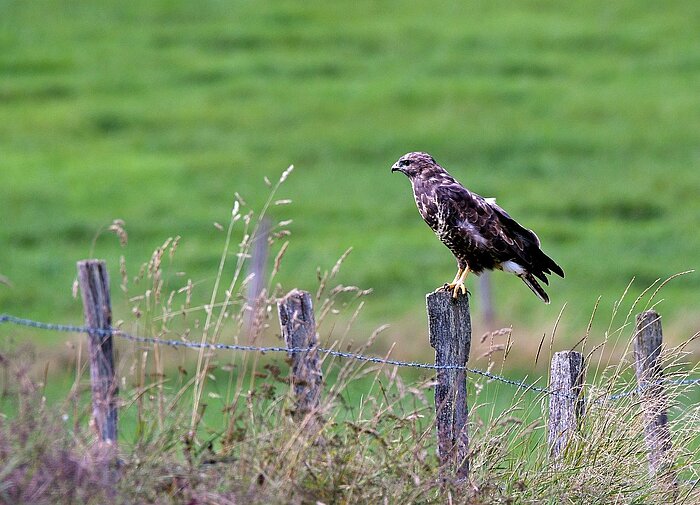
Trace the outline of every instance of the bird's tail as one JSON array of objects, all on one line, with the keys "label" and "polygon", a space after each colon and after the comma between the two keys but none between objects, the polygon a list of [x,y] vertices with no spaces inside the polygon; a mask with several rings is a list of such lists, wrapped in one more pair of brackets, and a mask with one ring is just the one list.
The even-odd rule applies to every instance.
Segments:
[{"label": "bird's tail", "polygon": [[532,274],[528,273],[524,273],[519,276],[522,280],[537,296],[540,299],[547,304],[549,304],[550,300],[547,294]]}]

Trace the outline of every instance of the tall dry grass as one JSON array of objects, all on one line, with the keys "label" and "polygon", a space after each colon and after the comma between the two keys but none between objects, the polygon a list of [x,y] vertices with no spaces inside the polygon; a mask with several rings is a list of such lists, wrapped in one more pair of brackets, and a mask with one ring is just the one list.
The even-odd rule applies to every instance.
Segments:
[{"label": "tall dry grass", "polygon": [[[32,376],[33,354],[24,348],[4,352],[0,358],[4,404],[13,407],[0,417],[0,502],[5,503],[179,503],[183,504],[300,503],[698,503],[698,406],[687,401],[690,386],[669,387],[675,467],[679,477],[677,488],[662,487],[648,474],[639,399],[633,393],[616,401],[606,401],[610,393],[633,388],[630,349],[633,311],[652,303],[657,292],[644,292],[624,314],[616,303],[603,343],[580,342],[589,363],[585,417],[562,457],[555,465],[546,446],[547,397],[481,377],[470,377],[470,479],[458,482],[440,475],[436,453],[431,374],[420,375],[392,366],[323,357],[324,387],[320,408],[305,419],[295,419],[286,360],[277,356],[178,350],[126,342],[120,342],[121,436],[117,464],[97,442],[88,422],[89,413],[84,359],[75,359],[75,384],[62,402],[48,404],[44,396],[47,378]],[[291,166],[271,187],[271,194],[261,213],[253,213],[237,195],[228,224],[221,227],[224,244],[213,283],[191,280],[174,268],[180,237],[168,238],[133,275],[122,257],[119,286],[132,311],[130,317],[114,323],[129,332],[199,343],[260,343],[276,337],[275,302],[285,291],[274,281],[288,246],[288,220],[279,220],[269,236],[258,233],[271,206],[288,204],[274,195],[291,171]],[[324,347],[367,352],[383,328],[361,339],[352,330],[369,290],[334,283],[348,251],[329,270],[319,270],[314,302]],[[274,253],[264,289],[251,301],[246,288],[253,279],[246,269],[255,240],[267,240]],[[511,342],[508,330],[485,335],[490,350],[484,355],[488,371],[503,371]],[[696,372],[681,346],[666,351],[664,358],[670,378],[677,379]],[[127,240],[124,223],[114,222],[110,230]],[[618,353],[603,352],[612,345]]]}]

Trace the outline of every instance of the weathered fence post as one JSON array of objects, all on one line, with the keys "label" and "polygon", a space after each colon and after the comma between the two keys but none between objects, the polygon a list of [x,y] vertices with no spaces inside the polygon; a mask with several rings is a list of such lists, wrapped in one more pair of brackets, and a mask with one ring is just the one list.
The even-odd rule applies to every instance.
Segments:
[{"label": "weathered fence post", "polygon": [[296,399],[295,418],[302,418],[308,414],[317,410],[319,404],[322,375],[317,350],[318,340],[311,295],[307,292],[294,289],[278,302],[278,310],[281,329],[287,348],[292,349],[311,349],[310,351],[294,352],[289,353],[292,364],[292,382]]},{"label": "weathered fence post", "polygon": [[[437,369],[435,390],[436,420],[438,443],[438,455],[443,470],[453,470],[457,478],[467,478],[469,473],[468,448],[468,413],[466,379],[467,373],[465,368]],[[454,300],[450,291],[439,291],[426,295],[430,344],[435,350],[435,362],[437,366],[466,367],[469,355],[471,342],[471,323],[468,297],[463,295]]]},{"label": "weathered fence post", "polygon": [[117,423],[118,413],[117,406],[118,386],[115,375],[112,334],[105,332],[111,329],[111,308],[108,273],[105,262],[98,260],[84,260],[78,262],[78,279],[83,303],[85,324],[88,328],[97,330],[88,334],[90,368],[92,395],[93,419],[101,441],[114,445],[117,441]]},{"label": "weathered fence post", "polygon": [[479,277],[479,283],[480,305],[482,308],[482,315],[484,323],[489,326],[493,324],[495,320],[495,313],[493,301],[491,275],[489,271],[484,271]]},{"label": "weathered fence post", "polygon": [[636,374],[643,413],[645,438],[647,447],[650,472],[652,476],[662,481],[665,486],[676,487],[676,475],[672,468],[673,464],[671,452],[671,437],[668,425],[667,400],[663,384],[663,371],[660,359],[663,336],[660,316],[656,311],[650,310],[637,315],[634,348]]},{"label": "weathered fence post", "polygon": [[575,351],[562,351],[554,354],[552,358],[549,390],[550,392],[549,400],[548,441],[552,457],[556,460],[561,457],[571,438],[578,428],[580,420],[584,414],[585,402],[582,394],[585,372],[584,359],[582,353]]},{"label": "weathered fence post", "polygon": [[243,329],[248,336],[248,340],[252,342],[261,330],[261,317],[260,310],[262,306],[260,297],[265,287],[265,270],[269,247],[268,239],[270,234],[271,224],[269,218],[265,217],[260,221],[258,230],[254,239],[249,266],[249,275],[253,276],[248,284],[247,295],[247,302],[248,308],[245,314]]}]

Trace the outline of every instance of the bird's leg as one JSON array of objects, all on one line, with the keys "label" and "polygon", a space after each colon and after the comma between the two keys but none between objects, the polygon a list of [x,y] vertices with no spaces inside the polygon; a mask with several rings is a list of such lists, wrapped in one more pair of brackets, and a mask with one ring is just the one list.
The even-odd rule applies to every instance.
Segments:
[{"label": "bird's leg", "polygon": [[468,267],[463,268],[460,266],[455,277],[451,283],[445,285],[440,289],[453,292],[453,298],[457,298],[460,291],[464,294],[467,294],[468,290],[466,288],[465,281],[467,276],[470,271]]},{"label": "bird's leg", "polygon": [[435,292],[437,292],[443,290],[452,290],[456,284],[463,271],[463,268],[459,267],[458,266],[458,270],[453,280],[451,283],[447,283],[440,287],[435,290]]},{"label": "bird's leg", "polygon": [[470,271],[470,270],[467,266],[461,273],[461,274],[452,287],[453,291],[453,298],[457,298],[460,292],[466,295],[467,293],[467,289],[465,283],[467,277]]},{"label": "bird's leg", "polygon": [[462,267],[458,267],[458,270],[452,282],[447,285],[451,288],[449,289],[451,289],[455,286],[458,280],[462,274],[464,270]]}]

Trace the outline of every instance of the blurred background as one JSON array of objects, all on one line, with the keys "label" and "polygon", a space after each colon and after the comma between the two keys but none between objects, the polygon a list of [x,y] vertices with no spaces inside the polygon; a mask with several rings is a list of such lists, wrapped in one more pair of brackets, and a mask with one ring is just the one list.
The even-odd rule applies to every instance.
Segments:
[{"label": "blurred background", "polygon": [[[296,167],[277,195],[293,203],[271,208],[272,221],[292,219],[290,243],[277,279],[283,289],[317,289],[317,269],[329,270],[348,247],[353,247],[337,278],[340,283],[374,289],[354,327],[360,342],[378,325],[390,323],[377,345],[384,348],[398,341],[395,357],[431,357],[425,331],[424,294],[454,277],[454,259],[419,218],[406,178],[389,170],[399,156],[414,149],[428,151],[469,189],[497,200],[516,219],[539,234],[544,250],[564,267],[567,279],[554,279],[548,289],[553,304],[545,306],[516,278],[498,273],[492,276],[494,319],[486,322],[477,279],[470,279],[476,331],[513,326],[513,339],[524,344],[529,364],[543,334],[549,336],[562,309],[555,348],[571,346],[584,335],[599,297],[590,339],[602,339],[616,304],[634,278],[620,310],[624,316],[645,288],[676,273],[698,267],[700,251],[700,6],[696,1],[477,2],[308,1],[64,1],[31,2],[0,0],[0,275],[0,312],[65,323],[81,323],[81,305],[71,294],[76,261],[92,255],[107,259],[112,276],[116,319],[129,319],[129,301],[117,296],[121,255],[133,276],[168,237],[181,236],[171,272],[187,272],[172,285],[192,279],[202,300],[208,298],[226,236],[213,223],[227,224],[236,192],[253,209],[259,209],[270,193],[263,177],[275,181],[290,163]],[[692,273],[673,280],[656,296],[669,340],[682,341],[700,328],[700,274]],[[124,248],[112,233],[95,234],[117,218],[123,220],[130,239]],[[65,336],[43,335],[34,337],[55,343]],[[271,264],[280,244],[267,255]]]}]

